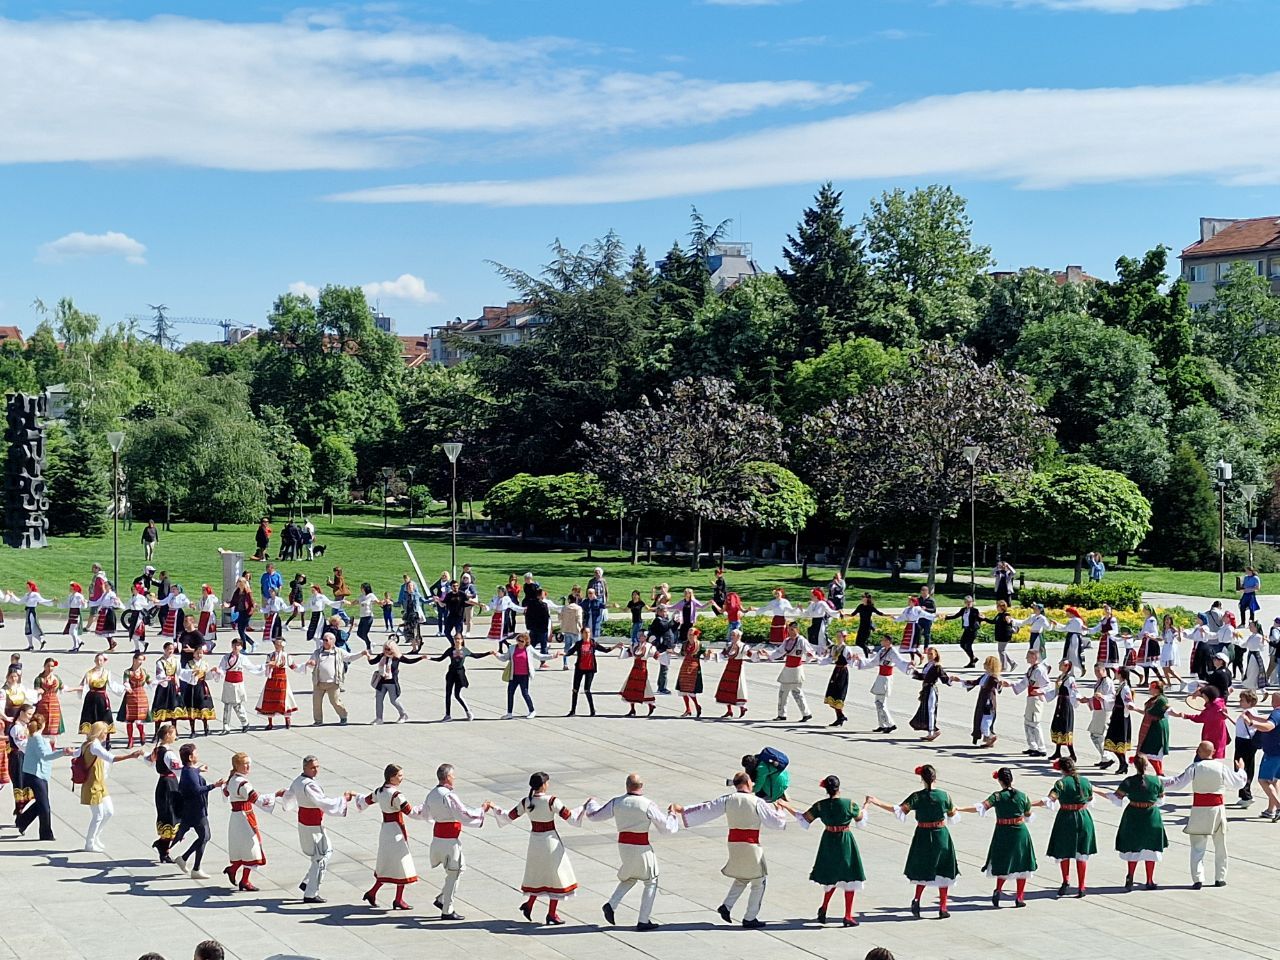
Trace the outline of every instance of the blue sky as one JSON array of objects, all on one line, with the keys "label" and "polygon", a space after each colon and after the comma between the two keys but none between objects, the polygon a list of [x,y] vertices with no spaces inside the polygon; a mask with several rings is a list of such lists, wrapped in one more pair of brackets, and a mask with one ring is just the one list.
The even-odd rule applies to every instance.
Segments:
[{"label": "blue sky", "polygon": [[[1198,216],[1280,215],[1280,74],[1274,72],[1275,0],[653,0],[630,4],[550,0],[465,0],[325,6],[236,2],[58,4],[0,1],[0,323],[34,328],[33,300],[66,297],[112,321],[164,301],[173,313],[261,323],[276,294],[329,282],[364,285],[408,334],[505,300],[508,293],[486,260],[536,269],[554,237],[576,246],[612,229],[657,257],[685,230],[691,203],[710,220],[733,218],[732,237],[754,242],[757,259],[769,267],[821,179],[834,179],[855,218],[881,190],[945,181],[968,196],[976,233],[1004,267],[1079,265],[1108,277],[1115,259],[1163,242],[1176,250],[1196,239]],[[187,340],[217,335],[209,327],[180,329]]]}]

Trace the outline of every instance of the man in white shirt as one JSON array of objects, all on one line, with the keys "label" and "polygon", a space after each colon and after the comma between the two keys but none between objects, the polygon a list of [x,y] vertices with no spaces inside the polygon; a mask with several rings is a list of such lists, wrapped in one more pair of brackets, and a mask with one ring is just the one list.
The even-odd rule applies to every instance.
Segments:
[{"label": "man in white shirt", "polygon": [[307,664],[312,670],[312,691],[313,723],[320,726],[324,724],[323,703],[325,696],[338,715],[340,725],[348,724],[348,712],[341,700],[341,695],[347,664],[356,659],[368,657],[368,650],[344,655],[335,649],[336,637],[330,630],[323,634],[320,648],[313,653]]},{"label": "man in white shirt", "polygon": [[314,559],[315,535],[316,529],[308,517],[303,526],[303,539],[307,554],[306,560],[310,561]]},{"label": "man in white shirt", "polygon": [[1193,792],[1193,802],[1184,831],[1190,838],[1190,866],[1194,889],[1201,889],[1204,877],[1203,862],[1211,837],[1215,848],[1215,887],[1225,887],[1228,863],[1226,836],[1228,822],[1224,809],[1224,795],[1227,788],[1241,788],[1247,779],[1242,770],[1243,760],[1236,760],[1236,769],[1230,769],[1224,760],[1213,760],[1216,748],[1212,742],[1204,741],[1199,744],[1195,761],[1177,776],[1161,778],[1166,790],[1178,790],[1190,785]]},{"label": "man in white shirt", "polygon": [[603,916],[611,926],[615,923],[615,911],[628,891],[639,881],[643,887],[636,931],[651,931],[660,926],[650,919],[658,890],[658,862],[649,841],[649,830],[651,826],[663,834],[675,834],[679,828],[679,820],[669,812],[665,813],[652,801],[643,795],[643,783],[637,774],[631,772],[626,779],[626,794],[603,803],[594,798],[589,798],[584,807],[585,818],[594,821],[614,820],[618,830],[618,847],[621,863],[617,874],[619,882],[612,896],[602,907]]},{"label": "man in white shirt", "polygon": [[443,866],[447,877],[441,891],[433,904],[442,911],[441,919],[456,921],[466,919],[454,910],[454,899],[465,864],[460,837],[463,826],[478,828],[484,825],[484,814],[495,806],[487,800],[478,808],[468,808],[454,791],[455,778],[453,765],[445,763],[437,768],[438,784],[427,795],[423,805],[423,814],[433,821],[433,837],[430,847],[430,863],[432,868]]},{"label": "man in white shirt", "polygon": [[1037,649],[1028,650],[1027,658],[1028,668],[1023,676],[1011,685],[1015,694],[1026,693],[1026,704],[1024,712],[1024,730],[1029,747],[1024,753],[1030,756],[1047,756],[1041,723],[1046,694],[1050,687],[1050,680],[1040,661],[1040,654]]},{"label": "man in white shirt", "polygon": [[332,847],[324,826],[324,815],[345,816],[353,793],[347,792],[336,798],[327,797],[315,779],[320,769],[316,756],[306,756],[302,763],[302,773],[286,789],[278,791],[276,795],[286,812],[296,808],[301,852],[312,861],[308,872],[299,886],[306,903],[325,903],[319,895],[319,889],[332,855]]}]

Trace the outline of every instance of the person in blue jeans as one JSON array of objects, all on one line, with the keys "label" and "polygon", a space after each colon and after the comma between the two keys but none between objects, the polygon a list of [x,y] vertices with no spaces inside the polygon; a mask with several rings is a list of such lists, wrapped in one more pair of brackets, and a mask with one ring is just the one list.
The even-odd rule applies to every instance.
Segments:
[{"label": "person in blue jeans", "polygon": [[1258,781],[1268,799],[1268,805],[1261,817],[1276,822],[1280,822],[1280,692],[1272,694],[1271,711],[1265,721],[1250,712],[1243,713],[1242,717],[1245,723],[1256,731],[1255,738],[1263,758],[1258,767]]},{"label": "person in blue jeans", "polygon": [[[644,631],[644,624],[643,617],[648,608],[639,590],[633,590],[631,597],[626,606],[631,615],[631,628],[630,641],[633,646]],[[592,636],[598,636],[594,631]]]},{"label": "person in blue jeans", "polygon": [[1246,624],[1255,619],[1262,620],[1259,615],[1260,605],[1257,597],[1261,584],[1255,568],[1248,566],[1245,570],[1245,574],[1241,581],[1239,607],[1241,624]]},{"label": "person in blue jeans", "polygon": [[605,604],[594,588],[589,587],[584,598],[579,601],[582,610],[584,625],[591,630],[591,635],[598,638],[602,633],[605,611]]}]

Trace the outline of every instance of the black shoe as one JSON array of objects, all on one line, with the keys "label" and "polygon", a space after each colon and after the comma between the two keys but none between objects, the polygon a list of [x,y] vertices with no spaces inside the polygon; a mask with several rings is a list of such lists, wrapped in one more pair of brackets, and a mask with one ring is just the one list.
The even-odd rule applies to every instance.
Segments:
[{"label": "black shoe", "polygon": [[1086,896],[1086,892],[1084,888],[1078,888],[1076,896],[1077,899],[1083,898]]},{"label": "black shoe", "polygon": [[1000,903],[1000,891],[996,890],[998,891],[993,891],[991,898],[992,906],[999,909]]},{"label": "black shoe", "polygon": [[1014,904],[1015,908],[1023,908],[1027,906],[1025,900],[1016,900]]},{"label": "black shoe", "polygon": [[1219,881],[1215,881],[1214,886],[1217,887],[1225,887],[1227,884],[1225,880],[1221,880]]},{"label": "black shoe", "polygon": [[1132,889],[1134,884],[1134,879],[1133,875],[1128,875],[1125,881],[1124,888],[1127,891]]},{"label": "black shoe", "polygon": [[939,910],[939,919],[946,919],[950,918],[950,913],[946,910]]},{"label": "black shoe", "polygon": [[655,930],[659,928],[659,924],[651,921],[649,922],[638,922],[635,928],[637,932],[646,932]]},{"label": "black shoe", "polygon": [[527,903],[521,903],[519,906],[519,910],[525,917],[527,921],[532,921],[532,907]]},{"label": "black shoe", "polygon": [[305,882],[303,882],[298,884],[298,890],[305,894],[306,886]]},{"label": "black shoe", "polygon": [[1029,756],[1034,755],[1036,751],[1032,749],[1027,749],[1021,752],[1023,753],[1021,754]]},{"label": "black shoe", "polygon": [[455,912],[451,912],[449,913],[442,913],[440,917],[441,920],[456,921],[460,921],[465,919],[465,917]]},{"label": "black shoe", "polygon": [[1192,884],[1192,890],[1198,890],[1202,889],[1202,882],[1197,881]]},{"label": "black shoe", "polygon": [[817,915],[817,922],[820,924],[825,924],[827,920],[827,917],[825,908],[819,908]]},{"label": "black shoe", "polygon": [[761,921],[758,919],[744,919],[741,923],[741,927],[748,929],[760,929],[765,926],[765,922]]},{"label": "black shoe", "polygon": [[317,896],[312,897],[304,897],[302,902],[310,904],[321,904],[327,902],[324,898]]},{"label": "black shoe", "polygon": [[602,907],[602,912],[608,924],[615,925],[615,915],[613,906],[606,902]]},{"label": "black shoe", "polygon": [[1099,769],[1108,769],[1115,761],[1111,759],[1105,759],[1107,760],[1100,761],[1097,765]]},{"label": "black shoe", "polygon": [[1057,895],[1062,896],[1066,895],[1069,886],[1067,882],[1063,882],[1059,887]]},{"label": "black shoe", "polygon": [[920,906],[920,902],[918,899],[911,902],[911,910],[913,917],[920,918],[921,914]]},{"label": "black shoe", "polygon": [[801,722],[807,722],[812,719],[812,714],[806,714],[801,717]]},{"label": "black shoe", "polygon": [[728,907],[722,904],[716,908],[716,910],[721,919],[726,923],[732,923],[730,911]]},{"label": "black shoe", "polygon": [[559,917],[555,917],[547,916],[545,923],[548,925],[564,925],[566,921]]},{"label": "black shoe", "polygon": [[878,727],[872,732],[879,733],[884,733],[887,728],[883,727]]},{"label": "black shoe", "polygon": [[432,904],[438,909],[443,910],[443,903],[441,897],[436,897]]},{"label": "black shoe", "polygon": [[1154,882],[1149,882],[1145,884],[1145,889],[1150,890],[1155,890],[1159,889],[1158,885]]},{"label": "black shoe", "polygon": [[774,718],[776,722],[777,721],[786,721],[786,718],[787,719],[785,715],[779,715]]},{"label": "black shoe", "polygon": [[894,732],[897,728],[897,725],[893,725],[885,728],[882,732],[886,734]]}]

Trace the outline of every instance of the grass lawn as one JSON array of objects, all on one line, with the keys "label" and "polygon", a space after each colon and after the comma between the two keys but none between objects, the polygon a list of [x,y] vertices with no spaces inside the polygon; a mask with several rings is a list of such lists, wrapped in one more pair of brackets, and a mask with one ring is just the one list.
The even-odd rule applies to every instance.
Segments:
[{"label": "grass lawn", "polygon": [[[1135,582],[1148,592],[1215,597],[1221,595],[1218,586],[1219,580],[1217,571],[1182,571],[1136,562],[1123,566],[1108,563],[1106,575],[1107,579]],[[1019,572],[1025,576],[1028,582],[1072,583],[1074,566],[1065,562],[1061,565],[1019,568]],[[1235,577],[1239,572],[1228,569],[1224,583],[1226,596],[1234,596]],[[1263,593],[1267,593],[1267,577],[1263,576]]]},{"label": "grass lawn", "polygon": [[[513,539],[459,536],[458,563],[470,562],[477,574],[480,597],[486,601],[510,573],[533,572],[553,598],[564,595],[574,583],[585,585],[595,564],[605,568],[613,602],[624,603],[631,589],[639,589],[647,599],[654,584],[667,581],[675,591],[691,585],[704,600],[709,597],[714,568],[691,574],[686,563],[665,559],[631,565],[629,553],[597,549],[589,560],[583,550],[554,549]],[[312,583],[322,583],[334,565],[341,565],[353,592],[366,580],[379,593],[389,590],[394,598],[404,573],[413,571],[400,541],[408,540],[429,583],[449,564],[448,517],[432,516],[428,522],[442,529],[406,531],[404,513],[392,520],[384,537],[380,512],[372,509],[364,514],[338,515],[331,525],[327,517],[313,516],[318,542],[327,545],[326,556],[314,562],[288,562],[281,566],[286,582],[300,569]],[[91,563],[98,561],[111,576],[112,538],[110,532],[99,538],[53,538],[45,550],[21,551],[0,547],[0,588],[22,593],[23,581],[33,579],[46,597],[65,597],[68,582],[75,579],[88,589]],[[221,567],[217,547],[253,554],[255,525],[225,525],[216,533],[206,524],[176,524],[171,532],[162,531],[153,562],[159,570],[167,570],[193,599],[204,581],[221,590]],[[730,566],[728,582],[749,604],[764,603],[775,586],[782,586],[796,603],[813,587],[828,585],[833,568],[811,565],[809,581],[802,580],[800,567],[786,565]],[[905,577],[893,587],[887,574],[857,574],[848,578],[847,603],[852,606],[861,590],[873,591],[882,610],[897,611],[924,580],[918,575]],[[134,523],[132,530],[120,529],[120,580],[126,585],[141,572],[144,562],[140,540],[143,524]],[[959,602],[967,591],[960,581],[953,589],[940,588],[939,598],[946,605]],[[271,552],[276,552],[282,522],[276,522]],[[247,561],[246,565],[255,580],[263,565]]]}]

